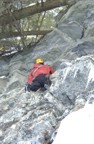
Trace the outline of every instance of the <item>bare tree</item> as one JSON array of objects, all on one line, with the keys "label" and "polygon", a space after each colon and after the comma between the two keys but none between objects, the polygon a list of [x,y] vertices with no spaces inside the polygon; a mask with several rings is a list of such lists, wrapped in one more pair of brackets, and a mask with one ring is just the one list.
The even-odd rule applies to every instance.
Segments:
[{"label": "bare tree", "polygon": [[54,8],[59,7],[66,5],[66,0],[56,0],[52,1],[54,0],[48,0],[50,1],[43,2],[43,6],[42,7],[40,2],[37,6],[37,4],[32,6],[27,7],[17,10],[16,10],[12,12],[11,11],[11,15],[7,14],[1,15],[0,18],[0,25],[7,24],[14,22],[15,20],[19,20],[26,17],[39,13],[43,12],[44,11],[50,10]]}]

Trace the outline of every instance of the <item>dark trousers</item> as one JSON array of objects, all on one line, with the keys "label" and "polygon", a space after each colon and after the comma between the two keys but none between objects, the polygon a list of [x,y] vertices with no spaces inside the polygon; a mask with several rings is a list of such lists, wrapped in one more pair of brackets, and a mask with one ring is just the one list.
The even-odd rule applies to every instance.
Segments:
[{"label": "dark trousers", "polygon": [[29,90],[33,91],[37,91],[39,89],[45,91],[46,90],[45,85],[45,84],[50,86],[51,85],[51,81],[50,80],[47,76],[42,74],[43,75],[40,75],[33,80],[31,84],[28,85],[28,91],[31,91]]}]

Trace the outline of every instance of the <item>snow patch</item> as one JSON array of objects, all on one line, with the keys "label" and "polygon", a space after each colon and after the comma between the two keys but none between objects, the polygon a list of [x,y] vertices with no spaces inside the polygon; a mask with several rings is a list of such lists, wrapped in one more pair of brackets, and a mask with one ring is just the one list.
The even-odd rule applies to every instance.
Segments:
[{"label": "snow patch", "polygon": [[63,120],[62,121],[58,130],[58,132],[54,141],[52,144],[76,144],[74,143],[79,144],[94,144],[94,105],[92,104],[88,104],[88,105],[81,109],[75,112],[73,112],[70,114]]}]

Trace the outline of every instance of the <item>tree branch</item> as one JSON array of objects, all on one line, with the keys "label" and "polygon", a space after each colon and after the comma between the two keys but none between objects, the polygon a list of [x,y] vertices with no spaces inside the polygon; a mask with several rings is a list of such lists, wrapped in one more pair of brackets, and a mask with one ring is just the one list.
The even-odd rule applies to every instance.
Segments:
[{"label": "tree branch", "polygon": [[40,13],[44,11],[50,10],[54,8],[59,7],[66,5],[66,0],[51,0],[44,2],[42,7],[40,2],[37,6],[37,4],[32,6],[26,7],[19,10],[15,10],[14,12],[11,12],[10,16],[9,14],[5,14],[0,16],[0,24],[1,26],[4,25],[11,23],[17,20],[19,20],[26,17],[39,13]]},{"label": "tree branch", "polygon": [[[52,31],[53,30],[35,30],[37,31],[31,30],[33,31],[23,31],[23,34],[24,36],[35,35],[44,35]],[[16,37],[20,36],[21,38],[22,34],[22,33],[18,32],[14,32],[10,33],[9,32],[7,33],[1,33],[0,35],[0,39],[7,38]]]}]

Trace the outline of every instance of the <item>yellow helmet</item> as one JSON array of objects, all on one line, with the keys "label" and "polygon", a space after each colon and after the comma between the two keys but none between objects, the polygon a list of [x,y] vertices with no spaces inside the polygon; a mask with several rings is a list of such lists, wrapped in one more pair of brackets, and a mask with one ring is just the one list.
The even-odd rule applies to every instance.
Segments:
[{"label": "yellow helmet", "polygon": [[44,60],[41,58],[37,58],[35,63],[37,64],[42,63],[44,63]]}]

